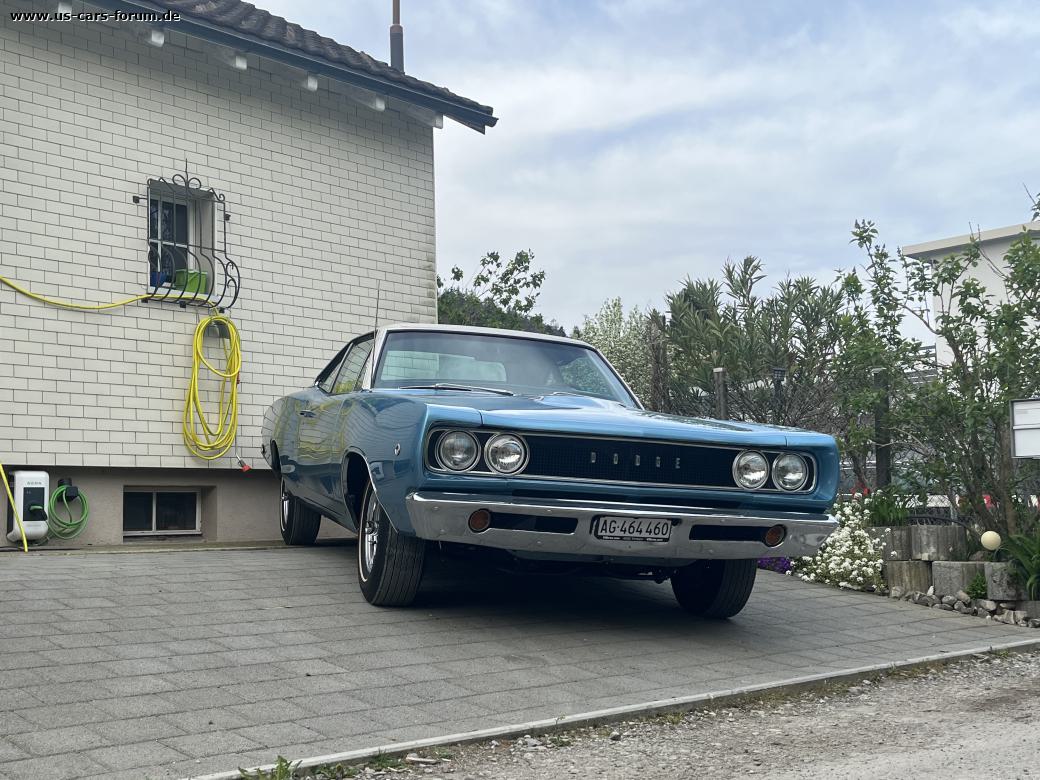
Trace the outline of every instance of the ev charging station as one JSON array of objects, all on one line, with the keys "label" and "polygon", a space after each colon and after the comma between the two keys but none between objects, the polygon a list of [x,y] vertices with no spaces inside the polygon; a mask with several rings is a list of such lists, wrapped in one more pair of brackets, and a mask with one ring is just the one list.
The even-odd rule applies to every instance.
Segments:
[{"label": "ev charging station", "polygon": [[48,535],[48,524],[47,507],[50,494],[49,473],[41,471],[17,471],[12,474],[15,506],[8,505],[6,528],[6,539],[12,543],[21,543],[21,535],[15,519],[14,509],[16,509],[24,527],[26,539],[30,541],[39,541]]}]

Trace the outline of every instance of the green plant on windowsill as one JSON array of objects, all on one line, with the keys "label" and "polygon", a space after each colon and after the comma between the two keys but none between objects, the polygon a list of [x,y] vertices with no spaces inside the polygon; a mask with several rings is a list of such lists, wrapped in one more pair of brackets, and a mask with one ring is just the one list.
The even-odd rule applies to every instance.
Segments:
[{"label": "green plant on windowsill", "polygon": [[1029,599],[1035,600],[1040,599],[1040,531],[1029,535],[1023,534],[1013,535],[1006,539],[1003,545],[1014,571],[1024,588]]},{"label": "green plant on windowsill", "polygon": [[973,599],[986,599],[988,595],[986,576],[980,571],[970,582],[966,589],[966,593]]}]

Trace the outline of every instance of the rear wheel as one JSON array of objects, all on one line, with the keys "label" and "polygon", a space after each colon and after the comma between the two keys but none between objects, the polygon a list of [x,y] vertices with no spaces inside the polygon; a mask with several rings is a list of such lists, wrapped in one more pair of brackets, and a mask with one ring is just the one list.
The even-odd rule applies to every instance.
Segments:
[{"label": "rear wheel", "polygon": [[673,574],[671,580],[673,591],[678,602],[687,612],[704,617],[719,619],[732,617],[743,609],[753,589],[757,570],[757,560],[703,560],[684,567]]},{"label": "rear wheel", "polygon": [[368,602],[377,606],[406,606],[412,603],[419,589],[423,572],[426,541],[417,537],[400,534],[393,526],[379,502],[373,487],[370,483],[365,490],[358,530],[358,574],[360,589]]},{"label": "rear wheel", "polygon": [[310,545],[314,543],[319,530],[321,518],[320,513],[308,506],[290,493],[283,476],[281,483],[280,520],[280,529],[283,540],[288,545]]}]

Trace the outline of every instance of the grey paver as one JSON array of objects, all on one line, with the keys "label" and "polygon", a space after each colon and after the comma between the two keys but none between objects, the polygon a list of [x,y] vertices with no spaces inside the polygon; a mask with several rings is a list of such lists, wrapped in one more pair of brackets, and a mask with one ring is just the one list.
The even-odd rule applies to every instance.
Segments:
[{"label": "grey paver", "polygon": [[[746,610],[728,623],[692,620],[677,608],[668,587],[636,582],[523,577],[466,568],[462,574],[436,567],[415,608],[391,611],[367,606],[356,588],[351,545],[308,549],[236,550],[161,553],[6,556],[0,569],[0,597],[31,584],[28,608],[9,612],[0,626],[0,777],[176,777],[271,762],[278,752],[291,756],[336,752],[684,695],[691,695],[1034,637],[1026,630],[764,573]],[[69,599],[69,592],[104,595]]]}]

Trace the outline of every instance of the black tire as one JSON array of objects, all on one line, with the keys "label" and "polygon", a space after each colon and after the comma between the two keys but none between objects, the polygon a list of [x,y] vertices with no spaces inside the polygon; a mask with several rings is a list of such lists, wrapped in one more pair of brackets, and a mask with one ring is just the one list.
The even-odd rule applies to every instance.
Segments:
[{"label": "black tire", "polygon": [[687,612],[707,618],[722,619],[732,617],[741,611],[749,599],[754,586],[757,569],[757,560],[710,560],[698,561],[675,572],[671,578],[672,588],[677,601]]},{"label": "black tire", "polygon": [[290,493],[283,476],[281,483],[280,518],[280,529],[283,540],[288,545],[297,546],[314,544],[320,527],[321,514],[301,501]]},{"label": "black tire", "polygon": [[425,539],[401,534],[395,529],[378,501],[370,482],[365,489],[358,529],[358,579],[360,588],[367,601],[376,606],[396,607],[410,605],[417,595],[423,574],[426,546]]}]

